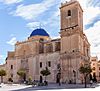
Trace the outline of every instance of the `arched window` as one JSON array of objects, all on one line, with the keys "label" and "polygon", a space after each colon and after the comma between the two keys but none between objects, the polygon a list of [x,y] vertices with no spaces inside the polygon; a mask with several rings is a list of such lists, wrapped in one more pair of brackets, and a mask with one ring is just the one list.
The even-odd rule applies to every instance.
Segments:
[{"label": "arched window", "polygon": [[55,42],[55,51],[60,51],[60,42]]},{"label": "arched window", "polygon": [[95,67],[93,67],[92,70],[95,70]]},{"label": "arched window", "polygon": [[44,45],[45,44],[41,43],[39,45],[39,51],[40,55],[42,53],[44,53]]},{"label": "arched window", "polygon": [[42,68],[42,62],[40,62],[40,68]]},{"label": "arched window", "polygon": [[68,10],[68,16],[71,16],[71,10]]},{"label": "arched window", "polygon": [[51,67],[51,63],[52,62],[48,61],[48,66]]},{"label": "arched window", "polygon": [[11,69],[13,69],[13,65],[11,65]]},{"label": "arched window", "polygon": [[42,38],[40,38],[40,42],[43,42],[45,40]]}]

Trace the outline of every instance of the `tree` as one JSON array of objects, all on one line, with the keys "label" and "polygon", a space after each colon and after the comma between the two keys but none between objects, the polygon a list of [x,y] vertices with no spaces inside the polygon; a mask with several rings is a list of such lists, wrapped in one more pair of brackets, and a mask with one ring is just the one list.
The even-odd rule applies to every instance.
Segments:
[{"label": "tree", "polygon": [[32,82],[32,77],[30,75],[28,79],[28,84],[30,84],[31,86]]},{"label": "tree", "polygon": [[45,75],[45,83],[46,81],[46,77],[51,74],[48,68],[47,67],[40,72],[44,77]]},{"label": "tree", "polygon": [[28,81],[31,82],[32,81],[32,77],[30,76],[29,75]]},{"label": "tree", "polygon": [[87,78],[88,76],[92,71],[91,67],[88,65],[83,65],[85,66],[81,66],[79,69],[79,71],[82,75],[83,73],[85,84],[85,89],[87,86]]},{"label": "tree", "polygon": [[0,70],[1,82],[2,84],[3,82],[3,76],[6,76],[6,71],[2,69]]},{"label": "tree", "polygon": [[20,77],[21,79],[25,81],[26,77],[25,79],[26,73],[27,72],[23,69],[19,69],[17,73]]}]

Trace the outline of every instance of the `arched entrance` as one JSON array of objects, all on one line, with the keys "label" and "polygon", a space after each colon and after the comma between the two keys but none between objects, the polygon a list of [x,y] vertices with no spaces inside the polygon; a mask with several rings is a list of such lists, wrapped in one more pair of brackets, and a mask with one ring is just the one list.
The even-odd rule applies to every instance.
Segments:
[{"label": "arched entrance", "polygon": [[25,72],[23,79],[25,82],[26,80],[26,74]]},{"label": "arched entrance", "polygon": [[43,77],[41,75],[40,77],[40,83],[44,82],[43,81]]},{"label": "arched entrance", "polygon": [[60,85],[61,73],[57,73],[56,78],[56,83],[60,83],[58,84]]}]

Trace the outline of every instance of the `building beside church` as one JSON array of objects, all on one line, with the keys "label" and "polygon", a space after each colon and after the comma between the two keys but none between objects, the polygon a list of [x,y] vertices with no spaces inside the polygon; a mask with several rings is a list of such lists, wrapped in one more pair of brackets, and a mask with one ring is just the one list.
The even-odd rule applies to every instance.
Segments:
[{"label": "building beside church", "polygon": [[83,64],[88,64],[90,61],[90,45],[88,41],[86,36],[83,31],[83,11],[78,1],[74,0],[70,0],[72,1],[66,2],[61,4],[60,8],[60,12],[61,20],[60,18],[61,25],[60,34],[60,38],[55,39],[51,39],[48,33],[42,28],[38,28],[32,31],[32,32],[26,41],[19,42],[19,40],[15,45],[15,50],[12,52],[8,52],[8,54],[6,60],[5,59],[6,63],[2,66],[0,66],[0,68],[4,68],[7,72],[7,74],[4,78],[4,81],[7,82],[8,80],[8,78],[12,78],[15,83],[19,82],[19,77],[17,74],[18,70],[21,69],[25,69],[26,73],[25,79],[27,80],[31,75],[33,81],[34,80],[40,80],[41,78],[45,79],[44,78],[39,72],[47,66],[51,73],[47,78],[48,82],[54,82],[54,84],[57,80],[57,77],[60,71],[61,78],[61,82],[69,82],[70,80],[73,82],[80,83],[83,78],[79,72],[79,67]]},{"label": "building beside church", "polygon": [[97,56],[94,57],[91,57],[91,61],[90,59],[91,65],[92,70],[93,68],[92,73],[92,77],[95,73],[97,81],[100,82],[100,59],[99,61]]}]

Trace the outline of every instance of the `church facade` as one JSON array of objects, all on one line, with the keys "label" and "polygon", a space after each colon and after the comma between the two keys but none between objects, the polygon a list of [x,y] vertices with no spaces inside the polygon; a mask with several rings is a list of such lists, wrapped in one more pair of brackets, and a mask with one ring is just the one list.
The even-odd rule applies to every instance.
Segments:
[{"label": "church facade", "polygon": [[40,80],[41,78],[45,79],[44,78],[40,73],[41,70],[45,69],[47,66],[51,73],[47,78],[48,82],[53,82],[54,84],[57,80],[58,73],[59,75],[60,73],[61,82],[67,82],[71,81],[73,82],[80,83],[83,78],[79,72],[79,67],[83,64],[88,64],[90,61],[90,45],[88,41],[86,36],[83,31],[83,11],[78,1],[74,0],[71,0],[71,1],[64,3],[61,4],[60,11],[61,21],[60,38],[55,39],[51,39],[49,35],[44,29],[40,28],[34,30],[27,39],[28,40],[20,42],[18,41],[15,45],[15,50],[12,52],[8,52],[8,53],[5,64],[0,66],[0,69],[5,69],[7,73],[7,74],[4,78],[4,82],[7,82],[9,78],[12,78],[15,83],[19,82],[20,78],[17,74],[18,70],[23,69],[25,70],[26,74],[25,79],[28,80],[29,76],[30,78],[31,76],[32,80]]}]

